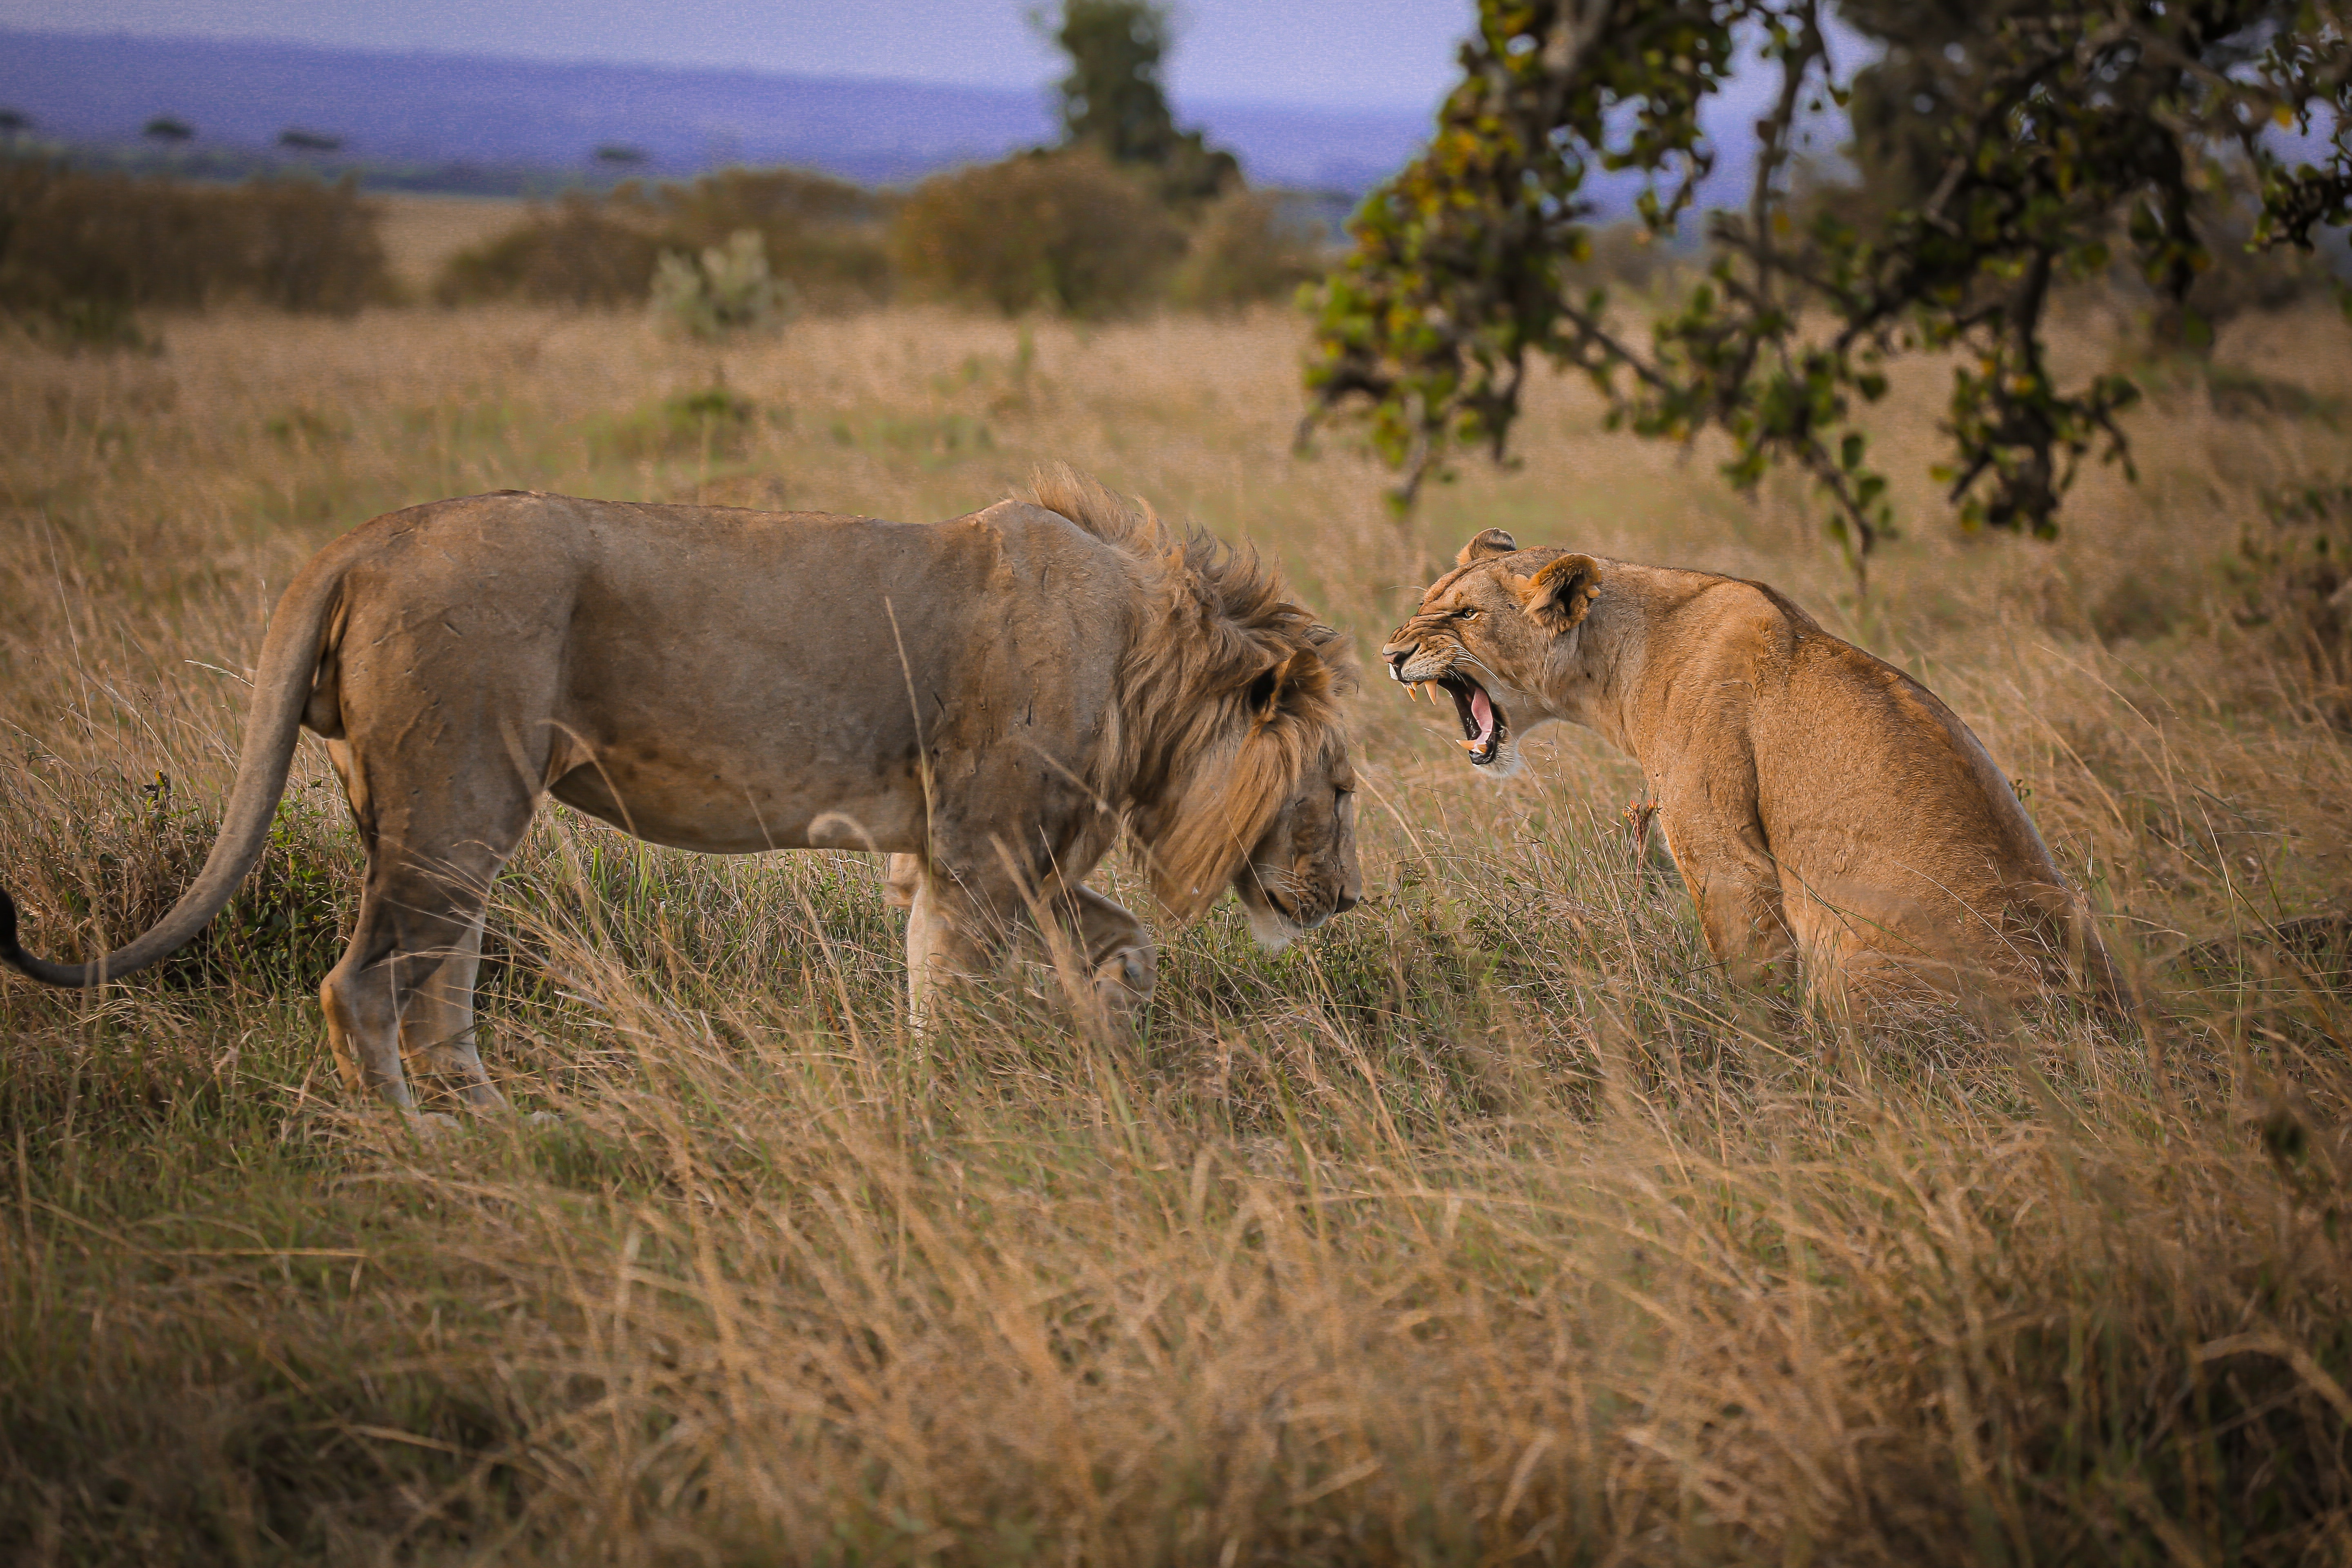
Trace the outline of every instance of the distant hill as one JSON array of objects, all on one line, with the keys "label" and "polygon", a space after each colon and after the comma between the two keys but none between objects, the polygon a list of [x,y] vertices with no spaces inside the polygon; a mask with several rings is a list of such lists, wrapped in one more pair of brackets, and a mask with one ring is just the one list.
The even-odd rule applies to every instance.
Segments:
[{"label": "distant hill", "polygon": [[[865,184],[893,184],[1051,140],[1055,131],[1043,94],[854,79],[319,48],[271,42],[147,38],[0,29],[0,106],[31,118],[36,139],[84,150],[142,150],[142,126],[167,115],[196,132],[170,156],[191,172],[240,173],[273,157],[359,169],[373,184],[425,189],[542,189],[568,179],[633,174],[674,177],[733,163],[800,165]],[[1427,116],[1386,109],[1358,111],[1212,102],[1180,105],[1180,116],[1241,156],[1249,178],[1259,184],[1360,193],[1405,161],[1428,131]],[[282,154],[278,141],[289,128],[341,143],[335,150]],[[624,167],[594,159],[602,146],[638,149],[644,163]]]}]

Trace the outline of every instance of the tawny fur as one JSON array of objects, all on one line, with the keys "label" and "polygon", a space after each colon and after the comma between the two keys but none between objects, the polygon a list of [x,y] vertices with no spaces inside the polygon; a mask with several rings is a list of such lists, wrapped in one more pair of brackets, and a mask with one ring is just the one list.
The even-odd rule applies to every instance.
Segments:
[{"label": "tawny fur", "polygon": [[1474,678],[1505,715],[1509,733],[1488,767],[1509,773],[1528,730],[1557,719],[1587,725],[1641,763],[1669,847],[1697,906],[1710,952],[1744,982],[1765,981],[1800,959],[1811,998],[1836,1007],[1931,992],[2012,994],[2074,979],[2111,1006],[2126,1000],[2126,988],[2092,922],[1999,768],[1957,714],[1909,676],[1826,632],[1809,616],[1769,586],[1708,574],[1638,565],[1552,548],[1521,550],[1498,529],[1475,538],[1383,649],[1393,677],[1405,682]]},{"label": "tawny fur", "polygon": [[545,794],[649,840],[709,853],[827,847],[890,853],[889,885],[908,906],[909,1004],[919,1022],[939,980],[982,973],[1030,914],[1045,913],[1102,1010],[1130,1017],[1150,995],[1157,957],[1141,923],[1083,880],[1128,827],[1171,911],[1191,919],[1232,885],[1262,939],[1286,940],[1356,900],[1349,745],[1334,693],[1349,673],[1337,643],[1253,557],[1167,525],[1064,468],[1020,498],[934,526],[846,516],[614,503],[509,491],[413,508],[367,522],[317,555],[282,597],[264,643],[244,747],[220,837],[194,885],[152,931],[90,964],[53,964],[23,953],[0,893],[0,960],[48,984],[83,985],[130,973],[184,944],[221,908],[259,853],[301,728],[325,737],[367,851],[368,873],[351,944],[321,989],[331,1043],[349,1083],[413,1109],[404,1056],[450,1078],[475,1105],[499,1103],[474,1049],[472,996],[487,890]]}]

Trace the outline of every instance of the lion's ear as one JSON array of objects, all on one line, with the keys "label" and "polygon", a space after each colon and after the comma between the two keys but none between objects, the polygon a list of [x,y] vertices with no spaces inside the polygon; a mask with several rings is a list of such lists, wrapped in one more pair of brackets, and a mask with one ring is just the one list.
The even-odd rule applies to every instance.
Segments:
[{"label": "lion's ear", "polygon": [[1249,685],[1247,699],[1255,721],[1263,725],[1285,711],[1295,711],[1330,694],[1335,673],[1320,649],[1312,646],[1299,649],[1259,673]]},{"label": "lion's ear", "polygon": [[1478,561],[1493,556],[1515,552],[1518,548],[1512,534],[1499,528],[1488,528],[1473,537],[1456,556],[1457,566],[1467,566]]},{"label": "lion's ear", "polygon": [[1351,693],[1358,689],[1357,674],[1352,646],[1336,627],[1318,623],[1309,626],[1305,632],[1309,649],[1323,668],[1326,689]]},{"label": "lion's ear", "polygon": [[1518,593],[1526,614],[1542,628],[1556,635],[1568,631],[1583,619],[1599,591],[1600,563],[1587,554],[1572,553],[1555,558],[1525,582]]}]

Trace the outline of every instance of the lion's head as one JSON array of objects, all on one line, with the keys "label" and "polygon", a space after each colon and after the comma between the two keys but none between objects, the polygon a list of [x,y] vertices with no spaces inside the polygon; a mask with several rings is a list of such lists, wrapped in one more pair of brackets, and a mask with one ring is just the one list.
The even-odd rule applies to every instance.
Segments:
[{"label": "lion's head", "polygon": [[[1331,651],[1339,640],[1330,627],[1309,626],[1309,645],[1256,679],[1244,695],[1253,717],[1227,774],[1228,799],[1247,811],[1235,818],[1229,843],[1248,843],[1249,849],[1231,875],[1232,884],[1259,943],[1273,951],[1358,903],[1362,889],[1353,833],[1355,777],[1333,700],[1345,672]],[[1264,826],[1252,835],[1249,818],[1264,813]],[[1262,770],[1269,775],[1260,783],[1245,775]]]},{"label": "lion's head", "polygon": [[1248,550],[1234,550],[1197,531],[1179,531],[1064,468],[1039,474],[1030,491],[1034,500],[1129,552],[1151,604],[1118,677],[1118,723],[1095,779],[1104,799],[1129,802],[1130,826],[1146,852],[1154,892],[1178,919],[1195,919],[1231,885],[1261,943],[1276,949],[1356,904],[1362,891],[1354,838],[1353,772],[1341,699],[1355,677],[1343,638],[1288,598],[1277,576]]},{"label": "lion's head", "polygon": [[1415,615],[1394,632],[1381,651],[1392,679],[1411,688],[1430,684],[1452,699],[1470,762],[1497,776],[1509,776],[1522,764],[1521,740],[1535,726],[1556,716],[1532,693],[1533,681],[1556,661],[1576,658],[1575,639],[1562,639],[1583,621],[1596,595],[1602,564],[1591,556],[1552,549],[1519,551],[1508,532],[1489,528],[1474,538],[1458,555],[1456,567],[1428,588]]}]

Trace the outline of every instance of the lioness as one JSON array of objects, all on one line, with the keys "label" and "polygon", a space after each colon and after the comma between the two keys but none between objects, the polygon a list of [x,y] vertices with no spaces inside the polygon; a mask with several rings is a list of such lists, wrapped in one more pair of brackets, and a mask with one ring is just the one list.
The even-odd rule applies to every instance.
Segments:
[{"label": "lioness", "polygon": [[1202,535],[1179,532],[1065,469],[1041,475],[1029,494],[936,526],[859,517],[606,502],[512,491],[419,506],[373,520],[322,550],[286,590],[265,637],[243,752],[220,836],[195,883],[155,928],[93,963],[47,963],[17,946],[14,909],[0,893],[0,960],[42,982],[76,987],[132,972],[185,943],[223,905],[260,853],[301,727],[325,737],[367,852],[365,884],[351,942],[320,988],[329,1037],[346,1083],[413,1110],[403,1050],[450,1078],[477,1109],[500,1104],[473,1045],[473,993],[488,889],[544,794],[656,843],[719,854],[825,847],[898,852],[891,880],[908,900],[909,1000],[919,1018],[929,984],[986,968],[1006,932],[1033,910],[1051,918],[1110,1011],[1129,1014],[1151,993],[1156,950],[1134,917],[1082,884],[1125,826],[1141,845],[1154,891],[1178,918],[1195,918],[1230,883],[1261,939],[1276,945],[1358,900],[1349,755],[1338,695],[1349,672],[1337,636],[1289,599],[1271,571]]},{"label": "lioness", "polygon": [[2105,948],[2001,773],[1959,718],[1913,679],[1835,637],[1769,586],[1709,574],[1639,565],[1554,548],[1518,549],[1509,533],[1491,528],[1474,538],[1382,649],[1393,679],[1411,687],[1432,682],[1452,697],[1473,764],[1506,775],[1520,766],[1520,739],[1539,723],[1562,719],[1589,726],[1641,763],[1668,847],[1697,906],[1709,952],[1739,979],[1754,982],[1801,956],[1811,997],[1842,1005],[1928,985],[1945,993],[1987,982],[2009,991],[2063,976],[2071,958],[2100,997],[2114,1004],[2125,991]]}]

